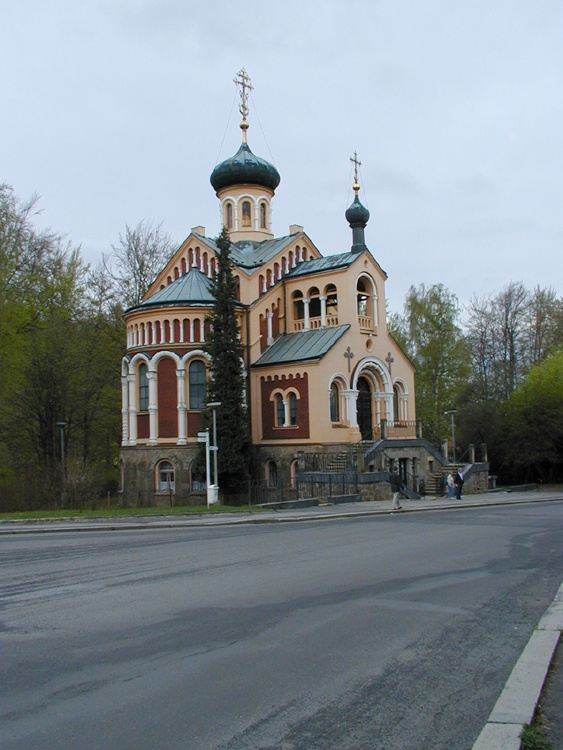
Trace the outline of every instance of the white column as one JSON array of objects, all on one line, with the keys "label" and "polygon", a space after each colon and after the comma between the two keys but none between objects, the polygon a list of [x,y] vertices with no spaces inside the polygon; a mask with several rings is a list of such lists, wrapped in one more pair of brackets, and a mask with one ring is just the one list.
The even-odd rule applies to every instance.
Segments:
[{"label": "white column", "polygon": [[375,404],[376,410],[376,425],[379,425],[381,421],[381,405],[380,394],[378,393],[374,393]]},{"label": "white column", "polygon": [[149,438],[148,445],[157,445],[157,373],[153,371],[147,371],[147,377],[149,385]]},{"label": "white column", "polygon": [[176,373],[177,377],[177,398],[178,420],[178,445],[186,445],[187,441],[186,436],[186,414],[185,391],[185,377],[186,373],[185,369],[178,369]]},{"label": "white column", "polygon": [[399,400],[400,398],[401,414],[400,418],[404,421],[408,421],[408,396],[405,394],[400,394]]},{"label": "white column", "polygon": [[388,421],[392,422],[394,417],[393,399],[394,395],[393,393],[385,393],[384,395],[386,410],[387,417]]},{"label": "white column", "polygon": [[310,299],[306,298],[304,300],[303,298],[304,308],[304,330],[310,330],[310,324],[309,309]]},{"label": "white column", "polygon": [[270,346],[273,342],[273,327],[272,325],[273,313],[269,312],[266,314],[267,318],[267,345]]},{"label": "white column", "polygon": [[170,322],[170,342],[171,344],[175,343],[174,336],[174,321],[173,318]]},{"label": "white column", "polygon": [[127,377],[129,392],[128,406],[129,414],[129,445],[132,446],[136,445],[137,433],[136,393],[136,377],[135,373],[130,373]]},{"label": "white column", "polygon": [[360,391],[351,389],[349,390],[343,390],[342,395],[344,399],[346,418],[352,428],[358,428],[357,415],[357,398]]},{"label": "white column", "polygon": [[180,329],[180,334],[179,341],[180,343],[184,343],[184,321],[183,319],[179,321]]},{"label": "white column", "polygon": [[128,379],[126,375],[121,376],[122,392],[122,446],[129,446],[129,422],[128,399]]},{"label": "white column", "polygon": [[290,426],[290,410],[289,399],[283,399],[284,413],[284,425],[282,426],[286,427]]},{"label": "white column", "polygon": [[325,295],[326,296],[321,296],[319,297],[321,305],[321,328],[325,328],[327,324],[326,315],[326,308],[327,296]]}]

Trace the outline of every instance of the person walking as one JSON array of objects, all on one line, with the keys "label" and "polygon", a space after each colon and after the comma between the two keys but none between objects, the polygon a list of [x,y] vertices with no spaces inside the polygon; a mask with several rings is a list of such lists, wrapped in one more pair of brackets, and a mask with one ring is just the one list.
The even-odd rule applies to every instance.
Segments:
[{"label": "person walking", "polygon": [[454,495],[457,500],[461,500],[462,489],[464,482],[464,475],[461,469],[456,472],[454,479]]},{"label": "person walking", "polygon": [[398,467],[395,467],[393,471],[390,473],[389,480],[390,485],[392,493],[393,493],[392,510],[400,510],[403,508],[399,503],[399,495],[401,494],[403,487],[403,483],[400,476]]}]

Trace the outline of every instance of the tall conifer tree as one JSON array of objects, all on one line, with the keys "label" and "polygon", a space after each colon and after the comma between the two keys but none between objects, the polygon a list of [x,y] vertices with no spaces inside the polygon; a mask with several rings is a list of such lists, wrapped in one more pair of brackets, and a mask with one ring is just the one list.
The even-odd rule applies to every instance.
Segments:
[{"label": "tall conifer tree", "polygon": [[247,409],[245,405],[245,385],[242,352],[236,313],[237,284],[233,275],[230,254],[231,245],[227,231],[224,227],[217,240],[218,252],[214,292],[215,300],[213,311],[210,317],[211,330],[208,335],[206,349],[211,357],[210,376],[208,387],[208,403],[221,402],[221,407],[217,409],[217,430],[219,486],[227,493],[241,492],[250,475],[250,458],[251,448]]}]

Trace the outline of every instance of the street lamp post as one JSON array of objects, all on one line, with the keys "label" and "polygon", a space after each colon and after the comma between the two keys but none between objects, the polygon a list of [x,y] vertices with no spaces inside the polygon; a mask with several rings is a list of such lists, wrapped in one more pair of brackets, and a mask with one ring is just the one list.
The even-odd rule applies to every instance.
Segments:
[{"label": "street lamp post", "polygon": [[452,409],[454,410],[449,410],[443,413],[451,415],[451,423],[452,445],[452,463],[456,463],[456,457],[455,434],[455,423],[454,416],[458,410]]},{"label": "street lamp post", "polygon": [[62,483],[61,494],[61,507],[65,506],[64,505],[65,493],[65,450],[64,431],[67,423],[63,421],[56,423],[59,428],[60,432],[61,460]]}]

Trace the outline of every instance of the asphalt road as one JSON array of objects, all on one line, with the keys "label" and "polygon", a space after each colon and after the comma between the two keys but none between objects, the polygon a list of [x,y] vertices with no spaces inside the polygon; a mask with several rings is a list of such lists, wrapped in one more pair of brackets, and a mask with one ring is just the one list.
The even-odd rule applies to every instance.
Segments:
[{"label": "asphalt road", "polygon": [[0,539],[0,618],[1,668],[0,746],[3,750],[148,748],[194,750],[380,750],[466,750],[474,743],[526,642],[562,581],[563,503],[552,503],[284,524],[13,536]]}]

